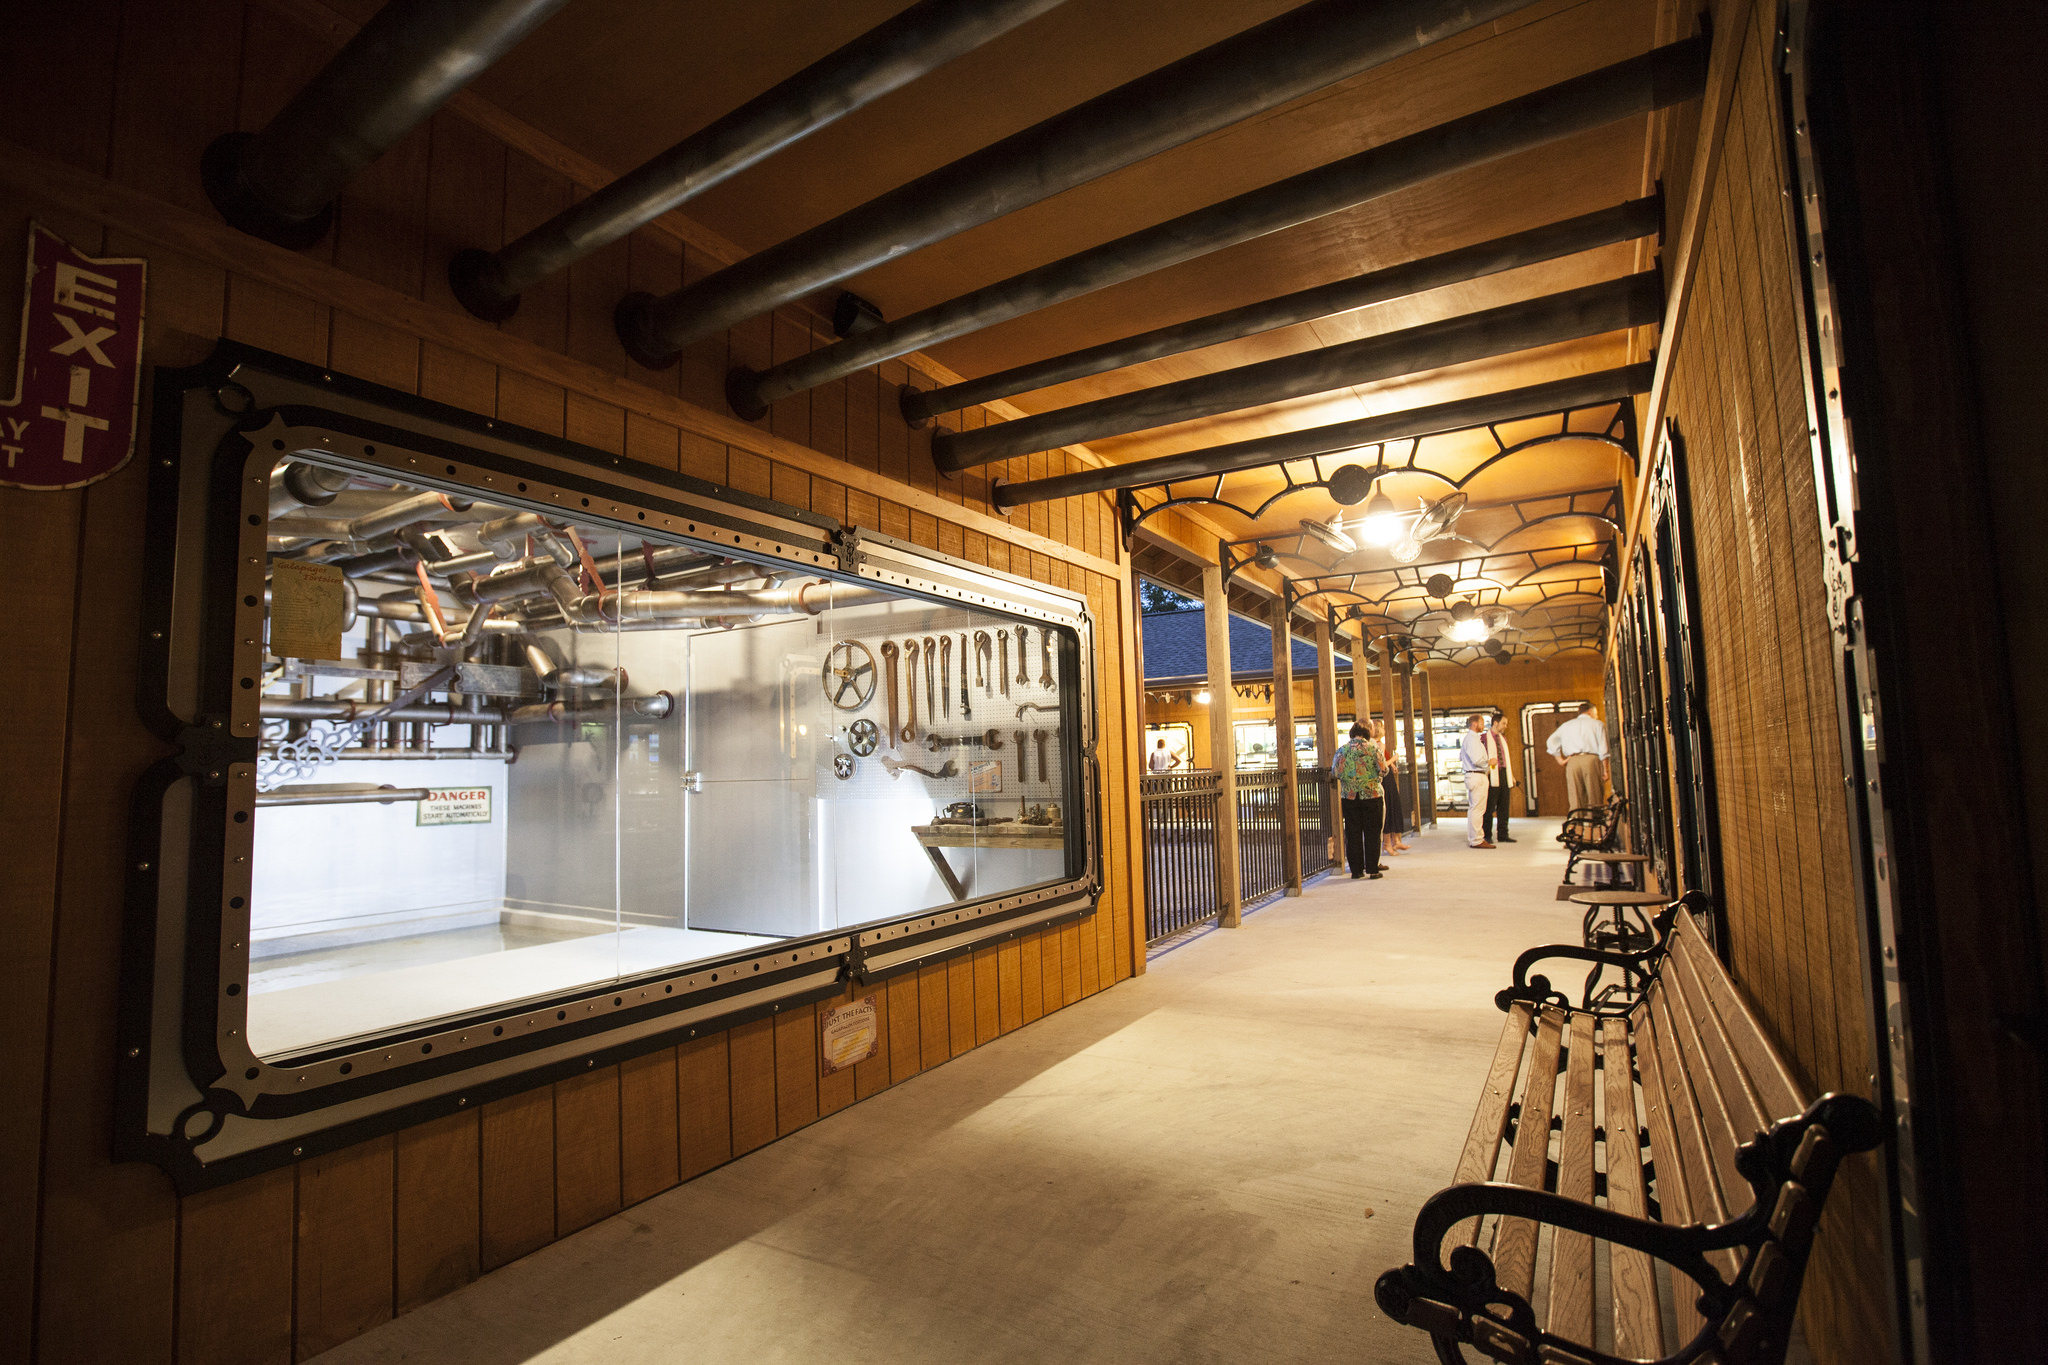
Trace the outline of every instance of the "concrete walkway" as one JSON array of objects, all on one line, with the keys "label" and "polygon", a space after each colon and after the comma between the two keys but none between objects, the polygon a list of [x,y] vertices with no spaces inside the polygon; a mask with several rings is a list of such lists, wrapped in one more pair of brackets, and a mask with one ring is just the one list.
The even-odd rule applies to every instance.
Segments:
[{"label": "concrete walkway", "polygon": [[1413,1213],[1450,1175],[1502,1018],[1490,1001],[1523,947],[1577,938],[1575,907],[1552,898],[1562,861],[1552,821],[1518,821],[1517,843],[1486,852],[1464,848],[1461,821],[1425,836],[1378,882],[1335,877],[1253,913],[1239,931],[1202,931],[1154,958],[1148,972],[522,1260],[321,1357],[323,1365],[405,1361],[457,1365],[673,1362],[1431,1361],[1427,1339],[1378,1315],[1369,1291],[1380,1271],[1406,1261]]}]

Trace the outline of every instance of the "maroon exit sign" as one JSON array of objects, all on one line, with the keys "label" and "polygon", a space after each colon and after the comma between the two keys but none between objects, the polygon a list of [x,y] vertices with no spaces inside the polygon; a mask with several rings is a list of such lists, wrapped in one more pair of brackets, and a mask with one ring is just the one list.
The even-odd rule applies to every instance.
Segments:
[{"label": "maroon exit sign", "polygon": [[86,256],[33,222],[30,227],[24,310],[15,397],[0,406],[0,485],[48,491],[79,487],[107,477],[125,465],[132,454],[136,432],[146,268],[143,259],[99,259]]}]

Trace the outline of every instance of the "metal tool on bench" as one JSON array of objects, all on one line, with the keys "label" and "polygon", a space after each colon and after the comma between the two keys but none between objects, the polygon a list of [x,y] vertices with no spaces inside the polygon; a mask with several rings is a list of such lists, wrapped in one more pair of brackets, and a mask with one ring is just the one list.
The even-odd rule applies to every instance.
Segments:
[{"label": "metal tool on bench", "polygon": [[958,775],[958,766],[951,758],[936,772],[916,764],[885,758],[879,760],[894,778],[900,776],[902,771],[910,771],[934,779],[948,779]]},{"label": "metal tool on bench", "polygon": [[993,644],[991,634],[986,630],[976,630],[974,634],[975,664],[976,673],[975,681],[984,688],[985,699],[993,695],[993,686],[990,674]]},{"label": "metal tool on bench", "polygon": [[950,668],[952,647],[951,634],[940,637],[940,674],[939,697],[944,715],[949,719],[951,712]]},{"label": "metal tool on bench", "polygon": [[971,718],[971,707],[968,671],[969,639],[964,631],[960,637],[960,659],[961,669],[959,677],[960,698],[963,718]]},{"label": "metal tool on bench", "polygon": [[1048,732],[1042,729],[1034,729],[1033,735],[1037,748],[1039,779],[1042,782],[1047,780],[1049,772],[1047,758],[1046,743],[1048,736]]},{"label": "metal tool on bench", "polygon": [[1027,764],[1028,752],[1026,748],[1026,733],[1020,729],[1015,731],[1013,735],[1018,757],[1018,780],[1020,784],[1028,781]]},{"label": "metal tool on bench", "polygon": [[904,651],[907,669],[905,690],[908,708],[908,721],[898,736],[903,743],[914,743],[918,736],[916,701],[917,681],[917,666],[920,650],[918,640],[912,639],[905,642]]},{"label": "metal tool on bench", "polygon": [[886,737],[891,748],[899,741],[898,674],[899,647],[892,641],[886,641],[879,647],[885,666],[885,680],[888,691],[887,702],[888,726]]},{"label": "metal tool on bench", "polygon": [[923,640],[923,651],[928,722],[935,723],[939,716],[935,683],[935,667],[938,658],[935,638],[927,636]]},{"label": "metal tool on bench", "polygon": [[1000,651],[1000,667],[998,678],[1003,695],[1008,698],[1010,694],[1009,657],[1009,632],[1006,628],[997,631]]},{"label": "metal tool on bench", "polygon": [[1017,641],[1019,650],[1017,684],[1028,686],[1030,682],[1026,658],[1028,627],[1019,626],[1016,630]]},{"label": "metal tool on bench", "polygon": [[1051,643],[1051,631],[1041,628],[1040,633],[1042,660],[1041,685],[1049,689],[1057,687],[1051,665],[1050,647]]},{"label": "metal tool on bench", "polygon": [[935,752],[946,749],[964,746],[999,750],[1004,746],[998,730],[991,728],[983,734],[949,738],[934,734],[927,737],[926,747]]}]

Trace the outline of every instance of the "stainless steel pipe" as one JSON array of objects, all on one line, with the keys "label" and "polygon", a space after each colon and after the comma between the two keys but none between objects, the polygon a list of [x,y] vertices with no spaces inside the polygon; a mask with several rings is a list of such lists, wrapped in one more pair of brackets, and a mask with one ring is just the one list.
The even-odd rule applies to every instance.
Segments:
[{"label": "stainless steel pipe", "polygon": [[896,188],[846,213],[666,296],[629,294],[617,310],[618,331],[627,352],[644,365],[670,365],[683,347],[889,260],[1029,205],[1517,9],[1526,0],[1388,0],[1368,5],[1352,0],[1312,0],[1287,13],[1210,46]]},{"label": "stainless steel pipe", "polygon": [[[330,720],[348,722],[378,710],[379,703],[314,698],[298,699],[264,697],[259,705],[262,719]],[[496,723],[505,719],[502,710],[488,708],[473,711],[455,703],[422,703],[397,708],[384,714],[379,720],[397,722],[422,722],[432,724]]]},{"label": "stainless steel pipe", "polygon": [[940,303],[760,372],[736,369],[728,379],[727,396],[735,411],[752,418],[774,401],[872,365],[1227,247],[1328,215],[1418,184],[1629,117],[1695,98],[1705,85],[1706,40],[1692,38],[1188,213]]},{"label": "stainless steel pipe", "polygon": [[1648,392],[1654,368],[1650,361],[1609,370],[1460,400],[1117,465],[1024,482],[995,484],[990,500],[1002,509],[1060,498],[1229,473],[1279,462],[1307,458],[1613,400]]},{"label": "stainless steel pipe", "polygon": [[286,791],[258,792],[254,803],[259,808],[321,805],[416,802],[425,800],[430,792],[425,788],[398,788],[386,786],[372,789],[350,791],[300,792]]},{"label": "stainless steel pipe", "polygon": [[449,266],[449,280],[457,297],[475,316],[500,322],[516,312],[522,291],[771,155],[1057,5],[1063,0],[922,0],[715,121],[496,252],[472,248],[458,253]]},{"label": "stainless steel pipe", "polygon": [[964,432],[938,432],[931,445],[935,465],[948,474],[1010,457],[1352,386],[1655,322],[1662,318],[1662,277],[1654,270],[1628,277],[1403,330],[1230,369]]},{"label": "stainless steel pipe", "polygon": [[932,390],[901,389],[901,414],[916,427],[935,415],[1267,331],[1486,276],[1659,232],[1662,227],[1662,198],[1650,197],[1480,243],[1108,342]]},{"label": "stainless steel pipe", "polygon": [[389,0],[260,133],[228,133],[208,146],[201,165],[205,191],[226,220],[241,230],[294,250],[319,242],[332,222],[334,201],[351,180],[560,7],[564,0]]},{"label": "stainless steel pipe", "polygon": [[560,701],[519,707],[510,712],[509,720],[513,723],[560,722],[578,719],[602,719],[623,715],[654,719],[666,718],[673,710],[674,698],[668,691],[660,691],[650,696],[619,699],[616,703],[608,700],[577,705]]}]

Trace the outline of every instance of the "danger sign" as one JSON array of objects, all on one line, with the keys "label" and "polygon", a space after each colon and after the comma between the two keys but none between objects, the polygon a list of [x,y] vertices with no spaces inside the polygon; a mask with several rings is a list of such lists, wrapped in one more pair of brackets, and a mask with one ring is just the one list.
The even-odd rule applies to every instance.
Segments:
[{"label": "danger sign", "polygon": [[21,340],[14,399],[0,404],[0,485],[37,490],[73,489],[106,478],[124,466],[132,454],[136,430],[146,265],[142,259],[99,259],[85,256],[37,224],[31,223]]},{"label": "danger sign", "polygon": [[426,795],[417,805],[416,825],[421,827],[472,824],[490,824],[492,819],[492,788],[485,787],[456,789],[427,789]]}]

